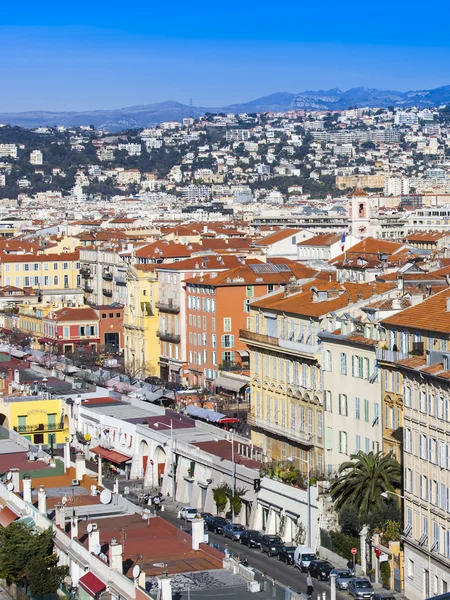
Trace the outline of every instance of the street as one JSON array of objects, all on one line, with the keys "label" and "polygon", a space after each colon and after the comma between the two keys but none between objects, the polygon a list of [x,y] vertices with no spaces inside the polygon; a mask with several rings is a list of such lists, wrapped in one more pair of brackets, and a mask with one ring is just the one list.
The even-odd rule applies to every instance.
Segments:
[{"label": "street", "polygon": [[[274,579],[278,582],[293,589],[293,590],[305,593],[307,588],[306,583],[306,575],[293,566],[278,561],[276,557],[270,557],[266,554],[262,554],[259,549],[250,548],[230,539],[208,531],[210,544],[216,545],[223,551],[227,546],[229,550],[235,557],[239,556],[240,560],[247,559],[249,566],[267,574],[270,579]],[[174,525],[183,529],[185,525],[184,520],[178,518],[176,513],[172,507],[166,506],[164,511],[159,511],[158,515]],[[315,593],[313,595],[313,599],[323,592],[330,598],[330,587],[328,583],[318,581],[314,579],[313,581]],[[350,600],[351,598],[347,593],[337,590],[336,598],[339,600]],[[190,529],[190,523],[186,522],[186,530]]]}]

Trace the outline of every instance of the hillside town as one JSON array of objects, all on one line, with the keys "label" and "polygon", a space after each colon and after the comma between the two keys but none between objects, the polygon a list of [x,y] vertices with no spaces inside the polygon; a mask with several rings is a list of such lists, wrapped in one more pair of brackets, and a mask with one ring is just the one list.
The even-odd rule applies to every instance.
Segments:
[{"label": "hillside town", "polygon": [[14,554],[14,531],[52,531],[47,559],[42,583],[23,567],[34,555],[0,570],[11,594],[26,581],[32,597],[51,591],[68,600],[198,600],[213,593],[248,600],[250,593],[293,600],[361,598],[422,600],[450,592],[450,182],[450,109],[350,109],[341,111],[206,115],[113,134],[90,127],[25,129],[3,125],[0,130],[0,543]]}]

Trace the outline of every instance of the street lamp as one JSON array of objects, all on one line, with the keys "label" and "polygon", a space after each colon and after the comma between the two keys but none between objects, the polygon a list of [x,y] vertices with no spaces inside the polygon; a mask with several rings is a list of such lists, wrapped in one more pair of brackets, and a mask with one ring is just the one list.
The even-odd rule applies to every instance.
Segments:
[{"label": "street lamp", "polygon": [[162,422],[157,422],[153,424],[157,429],[161,425],[165,427],[170,428],[171,434],[170,433],[171,447],[171,464],[172,486],[172,497],[175,502],[175,480],[174,457],[174,449],[173,426],[173,422],[171,418],[170,425]]},{"label": "street lamp", "polygon": [[287,461],[293,462],[297,460],[304,463],[308,466],[308,476],[307,497],[307,541],[308,547],[311,547],[311,485],[310,487],[311,471],[310,464],[308,460],[292,456],[293,457],[288,457]]}]

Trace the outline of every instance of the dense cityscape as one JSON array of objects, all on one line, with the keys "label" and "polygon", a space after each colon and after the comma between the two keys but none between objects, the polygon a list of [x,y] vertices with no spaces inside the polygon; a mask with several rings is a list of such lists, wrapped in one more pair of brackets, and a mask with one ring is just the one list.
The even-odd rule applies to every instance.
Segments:
[{"label": "dense cityscape", "polygon": [[27,128],[0,125],[0,580],[7,598],[42,597],[87,600],[195,600],[216,594],[247,600],[250,593],[292,600],[357,598],[422,600],[450,593],[450,134],[450,107],[352,108],[345,110],[205,114],[112,133],[89,125]]}]

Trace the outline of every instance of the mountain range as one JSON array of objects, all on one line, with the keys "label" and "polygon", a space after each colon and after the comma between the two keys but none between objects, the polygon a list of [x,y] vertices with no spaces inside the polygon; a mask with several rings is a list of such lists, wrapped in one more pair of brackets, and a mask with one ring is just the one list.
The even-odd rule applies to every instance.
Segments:
[{"label": "mountain range", "polygon": [[279,92],[247,102],[220,107],[193,107],[172,101],[116,109],[79,112],[56,112],[44,111],[10,112],[0,113],[0,123],[28,127],[33,127],[57,125],[70,126],[93,125],[97,128],[113,132],[131,128],[152,126],[164,121],[179,121],[190,116],[199,117],[207,112],[218,113],[250,113],[270,111],[283,112],[293,109],[318,110],[339,110],[346,109],[350,106],[369,107],[436,107],[450,103],[450,85],[433,89],[402,92],[363,87],[355,88],[343,91],[338,88],[328,90],[308,91],[297,93]]}]

